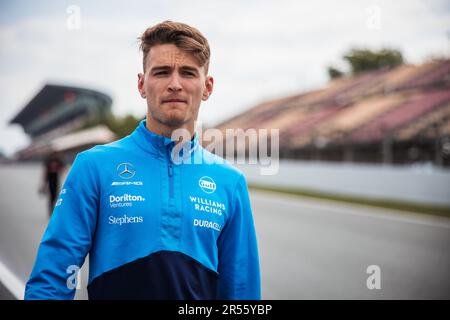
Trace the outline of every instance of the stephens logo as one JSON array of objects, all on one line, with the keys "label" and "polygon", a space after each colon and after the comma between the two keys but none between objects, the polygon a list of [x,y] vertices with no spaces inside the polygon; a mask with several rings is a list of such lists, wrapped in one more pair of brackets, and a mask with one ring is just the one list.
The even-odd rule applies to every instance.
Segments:
[{"label": "stephens logo", "polygon": [[125,179],[131,179],[135,174],[136,173],[132,164],[130,163],[121,163],[117,168],[117,172],[120,178]]},{"label": "stephens logo", "polygon": [[119,217],[109,216],[108,219],[108,223],[112,225],[117,225],[121,226],[124,224],[130,224],[143,223],[144,219],[142,216],[127,216],[125,213],[123,216]]},{"label": "stephens logo", "polygon": [[216,189],[216,184],[213,179],[207,176],[203,176],[203,177],[199,179],[199,186],[204,192],[209,194],[213,193]]}]

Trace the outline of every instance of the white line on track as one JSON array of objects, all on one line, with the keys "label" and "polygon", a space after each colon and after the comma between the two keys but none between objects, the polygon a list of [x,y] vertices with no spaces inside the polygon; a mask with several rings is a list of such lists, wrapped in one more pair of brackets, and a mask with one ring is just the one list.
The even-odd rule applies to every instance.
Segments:
[{"label": "white line on track", "polygon": [[23,300],[23,296],[24,292],[25,284],[16,277],[14,273],[12,273],[0,260],[0,280],[7,290],[9,290],[14,297],[19,300]]}]

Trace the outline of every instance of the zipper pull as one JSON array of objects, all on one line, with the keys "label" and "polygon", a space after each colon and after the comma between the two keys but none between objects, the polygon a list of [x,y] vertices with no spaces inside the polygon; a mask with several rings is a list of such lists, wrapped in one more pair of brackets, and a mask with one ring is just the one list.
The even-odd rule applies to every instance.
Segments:
[{"label": "zipper pull", "polygon": [[171,177],[173,174],[173,166],[171,162],[169,162],[168,171],[169,176]]}]

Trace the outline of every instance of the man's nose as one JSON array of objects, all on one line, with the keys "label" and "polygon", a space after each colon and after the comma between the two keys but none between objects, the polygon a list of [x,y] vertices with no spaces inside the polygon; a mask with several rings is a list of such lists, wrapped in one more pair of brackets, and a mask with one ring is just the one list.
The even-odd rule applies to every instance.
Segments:
[{"label": "man's nose", "polygon": [[168,87],[169,91],[180,91],[182,88],[181,84],[179,80],[179,75],[175,72],[174,72],[171,77]]}]

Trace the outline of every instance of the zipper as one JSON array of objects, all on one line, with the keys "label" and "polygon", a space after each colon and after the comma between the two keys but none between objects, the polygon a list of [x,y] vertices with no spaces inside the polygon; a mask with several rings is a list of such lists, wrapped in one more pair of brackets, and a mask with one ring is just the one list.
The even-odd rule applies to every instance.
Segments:
[{"label": "zipper", "polygon": [[172,199],[173,197],[173,164],[169,155],[168,162],[168,167],[169,185],[169,198]]}]

